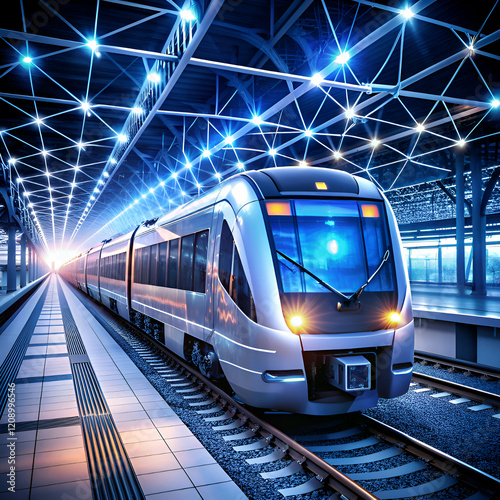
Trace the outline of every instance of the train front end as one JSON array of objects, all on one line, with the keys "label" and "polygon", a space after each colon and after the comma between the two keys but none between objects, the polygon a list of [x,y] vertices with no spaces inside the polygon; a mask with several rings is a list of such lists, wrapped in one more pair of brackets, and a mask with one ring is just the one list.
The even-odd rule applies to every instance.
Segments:
[{"label": "train front end", "polygon": [[[245,400],[251,404],[317,415],[351,412],[376,405],[379,397],[389,398],[404,394],[408,389],[411,378],[414,342],[414,329],[408,280],[402,257],[401,243],[394,215],[387,201],[373,183],[336,170],[309,168],[280,168],[248,173],[262,194],[260,204],[265,226],[275,280],[270,280],[262,245],[254,251],[260,255],[259,273],[251,270],[259,328],[267,327],[266,348],[277,345],[274,365],[268,354],[261,357],[268,359],[264,367],[259,360],[261,380],[241,388]],[[252,223],[241,213],[243,231],[252,231]],[[260,332],[255,338],[254,348],[259,349]],[[285,337],[283,330],[295,339],[296,343]]]}]

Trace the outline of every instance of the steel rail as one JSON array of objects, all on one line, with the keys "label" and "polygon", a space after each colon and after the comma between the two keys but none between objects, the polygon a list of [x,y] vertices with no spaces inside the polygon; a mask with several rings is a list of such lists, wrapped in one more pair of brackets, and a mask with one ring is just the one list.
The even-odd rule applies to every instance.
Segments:
[{"label": "steel rail", "polygon": [[440,390],[452,393],[458,396],[464,397],[478,402],[500,408],[500,395],[478,389],[425,374],[414,372],[412,378],[414,382]]},{"label": "steel rail", "polygon": [[407,452],[424,460],[449,475],[456,476],[459,481],[465,483],[482,492],[486,491],[493,496],[490,498],[499,498],[500,492],[500,480],[472,466],[408,435],[386,424],[366,415],[360,414],[358,418],[361,425],[381,439],[387,442],[403,449]]},{"label": "steel rail", "polygon": [[415,361],[421,360],[438,366],[435,367],[447,367],[465,372],[467,374],[473,374],[478,376],[491,378],[496,380],[500,380],[500,370],[496,371],[485,366],[480,365],[476,363],[463,361],[449,358],[437,355],[432,355],[416,351],[414,357]]}]

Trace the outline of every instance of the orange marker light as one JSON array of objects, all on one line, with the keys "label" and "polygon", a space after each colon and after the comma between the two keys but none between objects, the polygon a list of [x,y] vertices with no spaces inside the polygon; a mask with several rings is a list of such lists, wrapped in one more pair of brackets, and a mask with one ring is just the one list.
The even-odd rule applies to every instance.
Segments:
[{"label": "orange marker light", "polygon": [[315,185],[318,190],[326,190],[328,189],[326,183],[324,182],[316,182]]},{"label": "orange marker light", "polygon": [[267,211],[270,216],[281,216],[285,215],[289,216],[291,215],[291,211],[289,202],[266,202]]},{"label": "orange marker light", "polygon": [[363,217],[371,218],[375,218],[380,216],[378,206],[376,205],[367,205],[363,204],[362,206],[361,204],[362,213]]}]

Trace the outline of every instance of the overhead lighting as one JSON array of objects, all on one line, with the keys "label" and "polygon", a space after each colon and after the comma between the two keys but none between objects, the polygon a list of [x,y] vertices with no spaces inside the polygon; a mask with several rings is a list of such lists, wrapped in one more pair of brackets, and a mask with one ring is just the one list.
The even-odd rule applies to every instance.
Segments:
[{"label": "overhead lighting", "polygon": [[187,194],[183,191],[181,191],[181,195],[184,196]]},{"label": "overhead lighting", "polygon": [[495,98],[491,103],[492,107],[496,108],[500,105],[500,101],[499,100]]},{"label": "overhead lighting", "polygon": [[217,172],[215,175],[216,178],[220,180],[221,178],[221,174]]},{"label": "overhead lighting", "polygon": [[96,193],[100,193],[99,189],[97,187],[95,188],[94,189],[95,194]]},{"label": "overhead lighting", "polygon": [[111,157],[110,162],[111,164],[115,164],[117,163],[116,159],[112,158]]},{"label": "overhead lighting", "polygon": [[79,167],[80,166],[76,165],[73,167],[75,171],[79,171]]},{"label": "overhead lighting", "polygon": [[43,120],[39,118],[38,117],[35,121],[36,124],[39,125],[39,126],[43,124]]},{"label": "overhead lighting", "polygon": [[80,150],[84,148],[85,144],[81,142],[80,141],[77,145]]},{"label": "overhead lighting", "polygon": [[14,165],[16,163],[16,159],[12,158],[11,157],[8,161],[8,163]]},{"label": "overhead lighting", "polygon": [[[49,176],[51,175],[49,171],[46,171],[45,174],[47,177],[51,177]],[[51,190],[50,186],[48,189]]]},{"label": "overhead lighting", "polygon": [[18,177],[17,179],[17,183],[21,183],[23,181],[22,178]]},{"label": "overhead lighting", "polygon": [[90,107],[91,107],[89,103],[87,101],[83,101],[85,102],[82,102],[81,107],[85,112],[89,111]]},{"label": "overhead lighting", "polygon": [[161,80],[161,78],[159,74],[155,72],[151,72],[153,73],[149,73],[147,77],[148,80],[154,83],[159,83]]},{"label": "overhead lighting", "polygon": [[268,152],[269,155],[273,157],[277,154],[277,151],[275,149],[271,148]]},{"label": "overhead lighting", "polygon": [[211,154],[209,150],[204,150],[203,153],[203,157],[207,158],[210,157]]},{"label": "overhead lighting", "polygon": [[299,163],[299,167],[307,167],[307,163],[304,161],[300,161]]},{"label": "overhead lighting", "polygon": [[27,64],[30,64],[32,62],[32,58],[28,56],[26,56],[23,58],[23,62]]},{"label": "overhead lighting", "polygon": [[154,188],[150,188],[149,191],[152,195],[154,192]]},{"label": "overhead lighting", "polygon": [[143,109],[140,107],[135,107],[133,108],[132,109],[132,113],[137,114],[135,115],[139,115],[143,113]]},{"label": "overhead lighting", "polygon": [[97,49],[98,45],[95,39],[91,39],[93,40],[89,40],[86,45],[93,51],[95,51]]},{"label": "overhead lighting", "polygon": [[165,185],[165,181],[161,181],[160,184],[160,186],[164,187]]},{"label": "overhead lighting", "polygon": [[313,136],[313,132],[309,129],[307,129],[304,131],[304,135],[307,137],[311,137]]},{"label": "overhead lighting", "polygon": [[195,21],[196,19],[196,17],[193,12],[189,9],[183,9],[185,10],[181,10],[179,14],[182,20],[183,19],[185,21]]},{"label": "overhead lighting", "polygon": [[47,152],[46,150],[42,150],[41,153],[44,157],[46,157],[48,153]]},{"label": "overhead lighting", "polygon": [[103,185],[106,183],[101,179],[99,179],[98,183],[99,185]]},{"label": "overhead lighting", "polygon": [[245,167],[243,163],[242,162],[238,162],[237,164],[237,168],[241,170],[243,170]]},{"label": "overhead lighting", "polygon": [[457,141],[457,145],[461,147],[465,146],[466,142],[465,139],[461,139]]},{"label": "overhead lighting", "polygon": [[76,184],[74,181],[72,184],[71,182],[71,187],[74,188],[76,188]]},{"label": "overhead lighting", "polygon": [[92,196],[91,195],[90,200],[94,201],[96,199],[94,198],[96,197]]},{"label": "overhead lighting", "polygon": [[258,126],[262,124],[263,123],[261,118],[259,116],[255,115],[254,115],[251,120],[252,122],[253,123]]},{"label": "overhead lighting", "polygon": [[402,9],[401,13],[406,19],[410,19],[411,18],[415,15],[410,8],[407,8],[403,10]]},{"label": "overhead lighting", "polygon": [[334,158],[338,160],[338,159],[342,158],[342,155],[339,151],[335,151],[333,155]]},{"label": "overhead lighting", "polygon": [[122,134],[119,134],[117,137],[120,142],[123,143],[127,142],[128,139],[126,135]]},{"label": "overhead lighting", "polygon": [[311,77],[311,81],[314,85],[319,86],[324,80],[324,78],[318,72]]},{"label": "overhead lighting", "polygon": [[186,168],[190,169],[192,168],[192,164],[189,162],[187,162],[185,166],[186,166]]},{"label": "overhead lighting", "polygon": [[225,138],[225,143],[231,145],[233,144],[234,140],[233,136],[230,135]]},{"label": "overhead lighting", "polygon": [[179,173],[175,172],[173,173],[172,174],[172,178],[175,179],[177,178],[178,174]]},{"label": "overhead lighting", "polygon": [[373,139],[371,142],[371,146],[374,148],[378,146],[379,144],[380,146],[381,141],[377,139]]},{"label": "overhead lighting", "polygon": [[335,58],[334,62],[343,65],[350,59],[350,56],[348,52],[342,52]]},{"label": "overhead lighting", "polygon": [[199,189],[201,189],[202,186],[198,183],[196,183],[196,187]]},{"label": "overhead lighting", "polygon": [[134,202],[134,204],[138,204],[139,203],[139,199],[135,199]]},{"label": "overhead lighting", "polygon": [[422,124],[417,124],[416,128],[415,126],[416,131],[420,133],[424,131],[425,130],[425,126]]},{"label": "overhead lighting", "polygon": [[345,112],[345,117],[348,119],[354,118],[355,112],[354,108],[348,108]]}]

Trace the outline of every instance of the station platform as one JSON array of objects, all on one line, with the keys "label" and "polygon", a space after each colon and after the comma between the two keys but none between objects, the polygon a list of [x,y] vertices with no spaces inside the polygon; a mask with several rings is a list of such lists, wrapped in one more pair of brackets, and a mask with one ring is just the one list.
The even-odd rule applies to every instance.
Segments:
[{"label": "station platform", "polygon": [[500,289],[494,289],[488,290],[488,296],[473,295],[470,290],[461,291],[455,286],[411,284],[413,315],[418,318],[434,319],[448,321],[452,321],[481,326],[500,327]]},{"label": "station platform", "polygon": [[15,499],[90,498],[134,498],[187,500],[231,498],[237,500],[247,498],[206,450],[124,352],[78,299],[76,292],[55,274],[49,276],[13,318],[0,331],[0,498],[10,498],[10,492],[15,491]]}]

